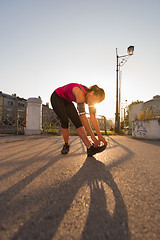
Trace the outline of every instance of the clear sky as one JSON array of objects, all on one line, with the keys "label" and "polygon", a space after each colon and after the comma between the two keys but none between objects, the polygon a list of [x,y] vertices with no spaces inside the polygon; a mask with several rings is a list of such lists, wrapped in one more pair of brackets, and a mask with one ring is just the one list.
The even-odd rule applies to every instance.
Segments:
[{"label": "clear sky", "polygon": [[106,99],[99,106],[98,113],[104,115],[108,118],[114,118],[116,106],[116,47],[120,56],[127,53],[128,46],[133,45],[135,48],[134,55],[129,58],[127,63],[122,68],[122,104],[128,99],[128,104],[137,100],[147,101],[156,95],[160,95],[160,21],[160,0],[50,0],[0,0],[0,90],[5,93],[11,94],[15,93],[20,97],[28,98],[41,96],[44,104],[50,101],[50,96],[54,89],[62,85],[72,82],[77,82],[89,86],[96,84],[103,88],[106,93]]}]

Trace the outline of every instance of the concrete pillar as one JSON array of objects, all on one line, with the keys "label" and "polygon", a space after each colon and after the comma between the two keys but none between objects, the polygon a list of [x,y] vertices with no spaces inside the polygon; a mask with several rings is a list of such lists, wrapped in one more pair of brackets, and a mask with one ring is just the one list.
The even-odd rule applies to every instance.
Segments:
[{"label": "concrete pillar", "polygon": [[26,120],[26,124],[25,135],[37,135],[41,134],[42,126],[42,103],[41,99],[37,98],[29,98],[27,102],[27,109]]}]

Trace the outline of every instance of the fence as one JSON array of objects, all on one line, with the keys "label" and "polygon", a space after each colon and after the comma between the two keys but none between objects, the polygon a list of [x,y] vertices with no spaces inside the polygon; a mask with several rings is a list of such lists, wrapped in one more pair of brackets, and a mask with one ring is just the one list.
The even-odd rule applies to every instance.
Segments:
[{"label": "fence", "polygon": [[[3,134],[11,134],[9,133],[16,134],[24,134],[24,132],[26,125],[26,108],[24,105],[23,107],[17,106],[6,106],[0,105],[0,133]],[[43,131],[48,131],[49,129],[55,132],[56,133],[60,133],[61,129],[60,124],[60,122],[53,110],[54,109],[51,109],[45,105],[43,105],[42,108],[42,127]],[[102,131],[106,133],[106,118],[103,116],[98,115],[97,118],[100,129]],[[70,131],[73,132],[76,130],[72,122],[70,120]],[[89,114],[87,114],[88,119],[89,118]]]},{"label": "fence", "polygon": [[24,129],[26,125],[26,107],[14,106],[6,106],[0,105],[0,133],[6,134],[10,133],[15,134],[24,134]]},{"label": "fence", "polygon": [[[46,131],[50,129],[54,129],[56,134],[57,131],[57,133],[60,132],[60,122],[53,110],[47,107],[48,106],[43,106],[42,111],[42,126],[44,131]],[[104,116],[98,115],[97,114],[97,118],[100,130],[106,133],[107,132],[106,125],[106,118]],[[71,121],[70,122],[70,130],[71,132],[75,132],[76,131],[75,127]],[[88,113],[87,116],[91,125],[92,129],[93,127],[90,120],[89,115]]]},{"label": "fence", "polygon": [[43,104],[42,111],[42,128],[45,132],[46,131],[50,129],[54,130],[56,134],[57,133],[60,132],[60,121],[57,117],[54,111],[48,107],[44,105]]},{"label": "fence", "polygon": [[[106,121],[106,117],[101,115],[97,115],[96,117],[98,122],[99,127],[101,132],[105,132],[106,135],[107,133],[107,128]],[[89,115],[90,114],[87,114],[89,121],[93,130],[94,130],[94,129],[90,120]]]}]

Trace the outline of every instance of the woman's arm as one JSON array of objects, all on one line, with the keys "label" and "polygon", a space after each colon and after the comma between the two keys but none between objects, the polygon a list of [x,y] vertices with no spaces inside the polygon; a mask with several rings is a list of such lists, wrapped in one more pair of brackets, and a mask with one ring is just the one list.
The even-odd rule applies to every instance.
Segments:
[{"label": "woman's arm", "polygon": [[91,137],[91,138],[94,143],[96,148],[99,145],[100,141],[98,140],[97,139],[94,134],[91,127],[87,117],[86,118],[85,111],[85,95],[83,91],[79,87],[75,87],[74,89],[73,87],[73,94],[75,95],[77,104],[79,111],[79,113],[81,121],[87,132]]},{"label": "woman's arm", "polygon": [[102,141],[105,145],[106,147],[107,145],[107,143],[105,139],[102,135],[100,131],[98,123],[97,118],[96,118],[94,113],[90,112],[90,119],[95,130],[97,134],[99,141]]},{"label": "woman's arm", "polygon": [[86,115],[81,115],[80,117],[81,121],[87,132],[91,137],[91,138],[94,143],[95,147],[97,147],[100,143],[99,139],[98,141],[94,134],[90,125],[88,118],[87,119]]}]

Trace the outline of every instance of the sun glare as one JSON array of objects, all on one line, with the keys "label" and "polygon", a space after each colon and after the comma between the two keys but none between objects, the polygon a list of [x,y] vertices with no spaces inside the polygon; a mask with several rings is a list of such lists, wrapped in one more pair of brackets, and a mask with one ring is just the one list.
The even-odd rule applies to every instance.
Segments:
[{"label": "sun glare", "polygon": [[96,104],[95,106],[97,110],[97,115],[107,116],[106,115],[105,103],[103,102]]}]

